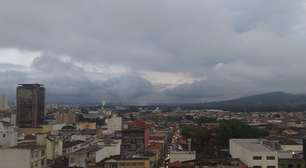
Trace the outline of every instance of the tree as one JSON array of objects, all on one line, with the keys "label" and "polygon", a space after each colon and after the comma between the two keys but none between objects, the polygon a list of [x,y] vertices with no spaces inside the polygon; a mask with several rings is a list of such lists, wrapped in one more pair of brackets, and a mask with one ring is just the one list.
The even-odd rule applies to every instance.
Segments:
[{"label": "tree", "polygon": [[216,122],[216,118],[211,118],[200,116],[202,117],[197,118],[195,122],[200,125],[203,124],[208,123],[212,123]]},{"label": "tree", "polygon": [[218,143],[219,148],[228,148],[229,146],[229,140],[235,138],[260,138],[268,135],[268,132],[265,130],[252,127],[240,121],[236,120],[229,120],[227,121],[223,121],[221,122],[219,127],[216,131],[217,145]]},{"label": "tree", "polygon": [[197,156],[199,157],[212,158],[214,157],[213,153],[214,149],[213,149],[215,145],[213,145],[215,140],[213,136],[212,132],[205,128],[200,127],[191,125],[185,125],[181,127],[181,132],[182,136],[186,138],[191,138],[192,146],[192,150],[194,150],[197,152]]},{"label": "tree", "polygon": [[71,125],[67,125],[63,127],[62,126],[62,130],[72,130],[77,129],[73,126]]}]

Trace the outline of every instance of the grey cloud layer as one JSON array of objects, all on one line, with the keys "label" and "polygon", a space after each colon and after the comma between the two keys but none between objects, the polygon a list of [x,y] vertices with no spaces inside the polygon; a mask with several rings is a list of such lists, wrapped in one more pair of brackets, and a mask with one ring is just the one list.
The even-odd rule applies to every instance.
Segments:
[{"label": "grey cloud layer", "polygon": [[[1,73],[11,77],[0,77],[3,83],[31,81],[35,80],[46,83],[50,88],[50,97],[66,97],[65,100],[84,99],[91,101],[106,99],[113,101],[149,103],[147,102],[181,102],[202,101],[227,98],[268,91],[281,90],[293,92],[306,92],[304,73],[306,64],[305,14],[305,0],[299,0],[212,0],[163,0],[145,1],[95,0],[87,1],[77,0],[55,1],[34,1],[0,0],[0,47],[7,47],[52,53],[35,60],[30,71],[24,74],[20,71],[5,68]],[[160,89],[141,77],[141,71],[154,71],[180,73],[187,73],[199,79],[190,84],[183,84],[170,89]],[[131,69],[131,73],[110,77],[106,80],[99,80],[106,74],[88,72],[80,67],[57,60],[63,54],[69,55],[72,60],[86,64],[95,65],[105,64],[122,66]]]}]

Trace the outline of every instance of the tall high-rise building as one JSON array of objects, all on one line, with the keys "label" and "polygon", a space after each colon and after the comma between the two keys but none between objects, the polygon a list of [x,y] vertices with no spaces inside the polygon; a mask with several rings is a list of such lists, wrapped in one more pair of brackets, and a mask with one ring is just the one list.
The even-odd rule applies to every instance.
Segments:
[{"label": "tall high-rise building", "polygon": [[144,154],[145,150],[145,129],[141,128],[128,128],[130,129],[123,130],[122,133],[121,153],[121,157],[124,158],[131,158],[135,156],[141,156]]},{"label": "tall high-rise building", "polygon": [[43,124],[43,120],[45,113],[45,88],[40,84],[20,84],[17,88],[16,104],[17,106],[17,125],[18,127],[29,128],[36,128]]},{"label": "tall high-rise building", "polygon": [[0,109],[8,109],[9,108],[8,103],[7,97],[5,96],[0,96]]}]

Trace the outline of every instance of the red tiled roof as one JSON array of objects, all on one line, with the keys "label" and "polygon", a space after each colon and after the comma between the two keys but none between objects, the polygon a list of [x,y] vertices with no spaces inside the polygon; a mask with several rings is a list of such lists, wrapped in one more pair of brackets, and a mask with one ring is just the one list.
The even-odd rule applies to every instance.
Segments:
[{"label": "red tiled roof", "polygon": [[160,149],[162,145],[162,143],[156,143],[155,142],[151,143],[148,147],[148,149]]},{"label": "red tiled roof", "polygon": [[187,145],[188,143],[185,139],[181,138],[179,140],[178,138],[178,143],[183,145]]},{"label": "red tiled roof", "polygon": [[164,140],[164,136],[150,136],[150,140]]},{"label": "red tiled roof", "polygon": [[172,168],[178,168],[182,167],[182,165],[180,161],[175,161],[177,162],[170,163],[169,167]]},{"label": "red tiled roof", "polygon": [[129,125],[134,126],[146,128],[150,128],[154,126],[151,124],[147,124],[144,120],[140,119],[138,120],[136,120],[130,123],[129,124]]}]

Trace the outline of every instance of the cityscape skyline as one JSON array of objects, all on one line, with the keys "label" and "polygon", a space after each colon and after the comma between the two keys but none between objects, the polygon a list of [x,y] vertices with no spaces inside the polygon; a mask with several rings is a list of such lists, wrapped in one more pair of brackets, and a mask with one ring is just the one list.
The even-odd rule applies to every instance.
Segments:
[{"label": "cityscape skyline", "polygon": [[88,0],[41,1],[29,0],[0,0],[0,168],[306,168],[306,5],[306,0],[136,0],[128,1]]}]

